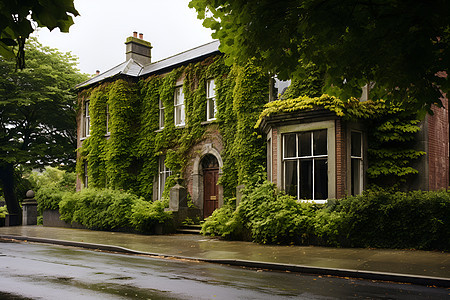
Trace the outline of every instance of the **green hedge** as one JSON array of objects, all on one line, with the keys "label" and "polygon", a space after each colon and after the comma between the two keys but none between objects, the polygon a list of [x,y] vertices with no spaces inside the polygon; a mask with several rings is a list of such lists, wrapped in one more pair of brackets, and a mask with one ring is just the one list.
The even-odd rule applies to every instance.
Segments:
[{"label": "green hedge", "polygon": [[450,250],[450,193],[445,191],[431,192],[414,191],[406,193],[380,190],[366,192],[362,195],[329,202],[328,206],[298,202],[293,198],[278,191],[272,183],[262,182],[244,190],[242,201],[235,211],[230,203],[216,211],[204,222],[202,230],[204,234],[216,235],[231,239],[246,239],[261,243],[315,245],[345,247],[370,247]]},{"label": "green hedge", "polygon": [[58,209],[61,215],[61,219],[69,223],[76,222],[90,229],[103,230],[125,229],[134,230],[145,233],[153,233],[157,224],[171,226],[172,217],[170,212],[165,212],[164,210],[166,203],[160,201],[148,202],[142,198],[132,194],[118,190],[108,189],[84,189],[79,192],[64,192],[54,187],[42,188],[37,192],[36,197],[38,201],[38,208],[41,212],[45,209],[49,209],[54,210]]}]

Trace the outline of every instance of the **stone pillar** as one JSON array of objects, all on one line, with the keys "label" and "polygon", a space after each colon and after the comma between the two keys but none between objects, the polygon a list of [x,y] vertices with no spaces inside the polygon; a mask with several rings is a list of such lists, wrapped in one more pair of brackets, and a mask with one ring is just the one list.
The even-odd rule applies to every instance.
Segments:
[{"label": "stone pillar", "polygon": [[187,190],[179,184],[178,183],[170,189],[169,212],[170,211],[179,211],[180,208],[187,208]]},{"label": "stone pillar", "polygon": [[32,190],[28,190],[26,194],[26,197],[22,203],[22,225],[26,226],[27,225],[37,225],[37,202],[34,198],[35,194]]}]

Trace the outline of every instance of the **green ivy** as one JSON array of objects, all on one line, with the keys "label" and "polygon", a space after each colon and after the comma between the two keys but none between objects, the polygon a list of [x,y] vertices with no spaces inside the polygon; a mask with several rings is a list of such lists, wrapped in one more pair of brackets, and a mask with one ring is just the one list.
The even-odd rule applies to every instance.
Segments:
[{"label": "green ivy", "polygon": [[[158,171],[158,156],[166,155],[165,165],[172,170],[172,175],[167,179],[163,197],[167,199],[170,188],[185,174],[188,163],[193,157],[192,148],[217,129],[222,137],[224,148],[221,154],[224,164],[224,174],[221,179],[226,197],[234,197],[236,184],[243,182],[244,178],[265,161],[264,144],[262,137],[257,134],[253,126],[268,97],[268,77],[262,75],[261,71],[250,64],[244,68],[229,67],[224,64],[222,56],[214,56],[201,61],[177,68],[167,74],[151,76],[136,83],[120,79],[82,92],[81,98],[90,100],[91,135],[83,141],[83,145],[79,150],[77,173],[84,179],[84,162],[88,162],[88,173],[90,185],[97,188],[107,187],[129,190],[150,200],[153,194],[153,181]],[[174,125],[174,94],[177,81],[183,78],[186,124],[178,127]],[[214,79],[216,87],[217,119],[206,124],[206,84],[208,79]],[[163,129],[159,129],[159,100],[164,105],[165,123]],[[110,114],[109,125],[110,136],[106,132],[106,108],[108,104]]]},{"label": "green ivy", "polygon": [[366,124],[367,128],[372,128],[368,132],[369,147],[368,154],[369,165],[367,173],[373,184],[381,186],[398,186],[405,182],[410,175],[419,173],[413,166],[415,161],[426,153],[414,149],[415,134],[420,131],[420,113],[413,109],[417,106],[408,101],[401,102],[369,101],[362,102],[355,98],[351,98],[346,101],[325,94],[319,97],[312,97],[302,96],[298,98],[274,101],[265,105],[265,109],[260,115],[255,127],[258,127],[263,119],[276,114],[323,109],[329,110],[345,120],[358,120]]}]

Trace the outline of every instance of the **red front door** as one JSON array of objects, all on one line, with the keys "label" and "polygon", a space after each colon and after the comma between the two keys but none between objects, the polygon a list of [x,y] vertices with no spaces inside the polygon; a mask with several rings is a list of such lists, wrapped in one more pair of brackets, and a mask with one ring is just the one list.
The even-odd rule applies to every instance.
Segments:
[{"label": "red front door", "polygon": [[217,186],[219,172],[219,168],[212,168],[203,170],[204,190],[204,218],[210,216],[214,210],[218,208],[218,184]]}]

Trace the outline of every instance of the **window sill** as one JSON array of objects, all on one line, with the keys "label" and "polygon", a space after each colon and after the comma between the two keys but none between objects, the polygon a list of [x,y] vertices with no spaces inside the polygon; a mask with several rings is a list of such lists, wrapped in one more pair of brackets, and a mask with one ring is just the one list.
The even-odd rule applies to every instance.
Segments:
[{"label": "window sill", "polygon": [[201,125],[206,125],[214,123],[218,123],[217,119],[212,119],[205,121],[201,122]]},{"label": "window sill", "polygon": [[162,132],[164,128],[161,128],[154,131],[156,133]]},{"label": "window sill", "polygon": [[178,125],[175,125],[175,128],[185,128],[186,126],[186,124],[182,124]]}]

